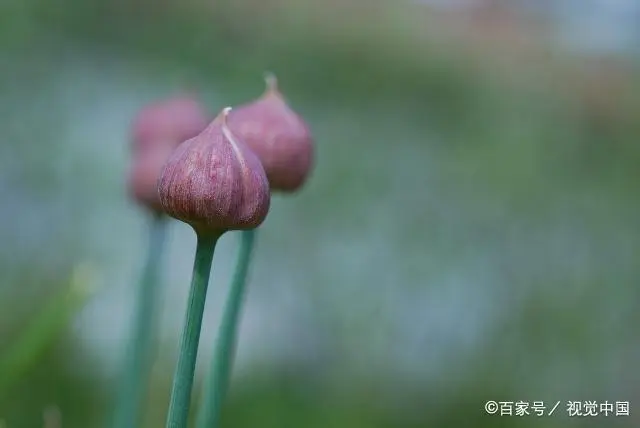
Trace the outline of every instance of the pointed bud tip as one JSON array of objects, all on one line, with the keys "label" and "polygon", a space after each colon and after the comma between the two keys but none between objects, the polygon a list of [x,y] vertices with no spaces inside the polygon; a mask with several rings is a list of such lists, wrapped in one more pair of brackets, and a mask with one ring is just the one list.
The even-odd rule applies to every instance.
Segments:
[{"label": "pointed bud tip", "polygon": [[222,132],[225,137],[230,144],[237,150],[237,145],[234,137],[229,127],[228,122],[229,115],[232,110],[232,107],[228,106],[221,111],[220,116],[220,124]]},{"label": "pointed bud tip", "polygon": [[232,107],[228,106],[222,110],[221,114],[222,126],[227,126],[228,124],[228,117],[231,111],[232,111]]},{"label": "pointed bud tip", "polygon": [[277,76],[272,72],[268,71],[266,71],[263,76],[266,85],[267,93],[270,93],[279,92]]}]

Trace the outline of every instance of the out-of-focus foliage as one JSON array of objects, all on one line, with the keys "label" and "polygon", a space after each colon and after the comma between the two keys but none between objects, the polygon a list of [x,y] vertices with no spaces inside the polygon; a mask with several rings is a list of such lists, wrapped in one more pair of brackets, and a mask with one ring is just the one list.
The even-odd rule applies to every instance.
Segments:
[{"label": "out-of-focus foliage", "polygon": [[[69,267],[86,258],[96,261],[114,288],[132,281],[139,267],[142,215],[127,206],[122,186],[128,118],[143,103],[187,86],[199,92],[214,111],[259,95],[263,70],[274,70],[291,102],[310,122],[318,143],[318,167],[307,189],[295,198],[277,199],[260,237],[247,309],[259,313],[246,321],[275,326],[258,332],[268,348],[283,349],[283,361],[260,358],[235,378],[224,420],[225,426],[444,427],[635,426],[634,408],[639,378],[632,368],[640,355],[635,326],[639,322],[640,237],[638,233],[640,168],[640,102],[637,58],[585,57],[557,47],[545,25],[504,12],[464,13],[380,1],[264,2],[9,0],[0,4],[0,331],[0,353],[66,281]],[[110,321],[88,330],[94,341],[79,339],[97,308],[90,305],[74,327],[0,402],[0,415],[10,428],[40,426],[42,408],[54,403],[62,410],[64,428],[99,426],[109,412],[114,376],[105,372],[90,343],[109,342],[109,335],[127,315],[118,302],[103,310]],[[632,404],[629,418],[567,418],[565,409],[554,417],[488,417],[483,410],[484,401],[625,400]],[[158,363],[148,409],[148,426],[162,426],[168,397],[175,337],[171,336]],[[178,242],[170,260],[177,265],[192,255]],[[167,279],[175,289],[184,288],[185,278],[171,271]],[[280,312],[293,314],[282,323],[274,321]],[[169,314],[182,312],[168,304]]]},{"label": "out-of-focus foliage", "polygon": [[75,270],[69,286],[57,295],[53,296],[50,300],[25,330],[20,333],[9,346],[5,347],[3,353],[0,357],[0,397],[6,394],[7,392],[20,377],[30,370],[33,365],[37,364],[40,355],[50,347],[51,343],[57,341],[60,331],[65,328],[69,321],[85,302],[91,292],[91,283],[90,269],[86,266],[80,266]]}]

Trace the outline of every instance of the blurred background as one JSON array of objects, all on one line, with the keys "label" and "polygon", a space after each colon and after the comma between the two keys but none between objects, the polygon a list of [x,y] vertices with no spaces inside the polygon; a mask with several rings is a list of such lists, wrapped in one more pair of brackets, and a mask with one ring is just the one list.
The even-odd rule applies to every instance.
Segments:
[{"label": "blurred background", "polygon": [[[294,197],[274,197],[269,217],[260,231],[241,330],[237,365],[222,425],[229,427],[639,427],[640,295],[640,3],[633,0],[424,0],[420,1],[344,0],[307,1],[281,0],[1,0],[0,5],[0,427],[41,427],[44,409],[59,409],[63,428],[99,428],[109,416],[131,320],[134,292],[144,257],[148,216],[128,199],[125,191],[130,121],[141,106],[186,90],[198,94],[214,116],[223,106],[247,102],[263,93],[263,71],[274,71],[291,105],[306,118],[317,140],[317,166],[308,185]],[[185,224],[173,222],[164,272],[167,289],[162,319],[162,348],[155,367],[144,426],[163,427],[195,246],[195,236]],[[237,234],[226,234],[217,250],[205,321],[200,363],[209,356],[237,247]],[[484,410],[486,400],[562,403],[553,416],[488,416]],[[630,401],[630,417],[568,417],[568,401]]]}]

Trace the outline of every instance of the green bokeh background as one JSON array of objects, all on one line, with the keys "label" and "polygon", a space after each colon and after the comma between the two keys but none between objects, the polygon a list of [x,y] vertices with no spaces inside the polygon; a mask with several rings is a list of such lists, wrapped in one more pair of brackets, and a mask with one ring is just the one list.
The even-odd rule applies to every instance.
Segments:
[{"label": "green bokeh background", "polygon": [[[89,263],[92,274],[82,278],[97,290],[68,327],[41,352],[24,356],[27,370],[0,395],[0,417],[8,428],[41,427],[42,409],[53,404],[61,410],[64,428],[100,427],[108,416],[131,308],[132,290],[143,260],[146,214],[129,202],[124,191],[128,154],[128,127],[133,114],[146,103],[186,90],[196,93],[213,112],[255,98],[263,91],[262,72],[273,70],[291,104],[307,119],[317,141],[317,168],[303,192],[291,197],[277,197],[260,235],[252,272],[238,366],[222,421],[225,427],[503,427],[637,426],[640,343],[637,336],[640,298],[640,197],[640,128],[639,75],[636,57],[582,57],[550,42],[544,31],[515,26],[534,47],[521,46],[506,33],[498,40],[482,38],[486,28],[454,15],[443,18],[430,8],[385,2],[210,2],[59,0],[4,0],[0,5],[0,356],[7,353],[25,330],[70,283],[75,267]],[[194,243],[189,228],[174,223],[165,274],[169,293],[164,306],[163,348],[155,367],[145,426],[163,426]],[[204,347],[210,346],[235,251],[236,235],[225,236],[215,262]],[[487,400],[563,402],[556,415],[540,418],[487,416],[482,407]],[[569,400],[630,401],[630,417],[568,418],[564,403]]]}]

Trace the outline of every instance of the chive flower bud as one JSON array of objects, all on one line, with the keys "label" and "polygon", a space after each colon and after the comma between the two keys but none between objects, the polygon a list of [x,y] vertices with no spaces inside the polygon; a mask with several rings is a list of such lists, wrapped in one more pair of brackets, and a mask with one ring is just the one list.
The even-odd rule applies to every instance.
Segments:
[{"label": "chive flower bud", "polygon": [[164,167],[158,185],[159,196],[162,208],[169,215],[191,225],[198,234],[220,234],[229,230],[243,230],[257,228],[265,220],[270,204],[270,193],[269,184],[264,170],[259,160],[243,141],[232,133],[227,122],[231,108],[227,107],[197,136],[183,143],[174,151]]},{"label": "chive flower bud", "polygon": [[132,125],[131,142],[133,157],[129,172],[128,189],[131,197],[139,203],[155,212],[162,212],[158,196],[157,185],[159,176],[166,161],[173,150],[181,143],[199,134],[207,125],[209,120],[203,107],[193,98],[185,95],[154,103],[141,110],[135,118]]},{"label": "chive flower bud", "polygon": [[259,158],[265,170],[271,189],[283,192],[293,192],[299,189],[305,182],[312,168],[314,159],[314,142],[308,126],[300,116],[292,110],[279,90],[276,77],[268,73],[265,77],[266,90],[262,96],[253,102],[234,108],[229,117],[229,126],[235,135],[242,139]]}]

